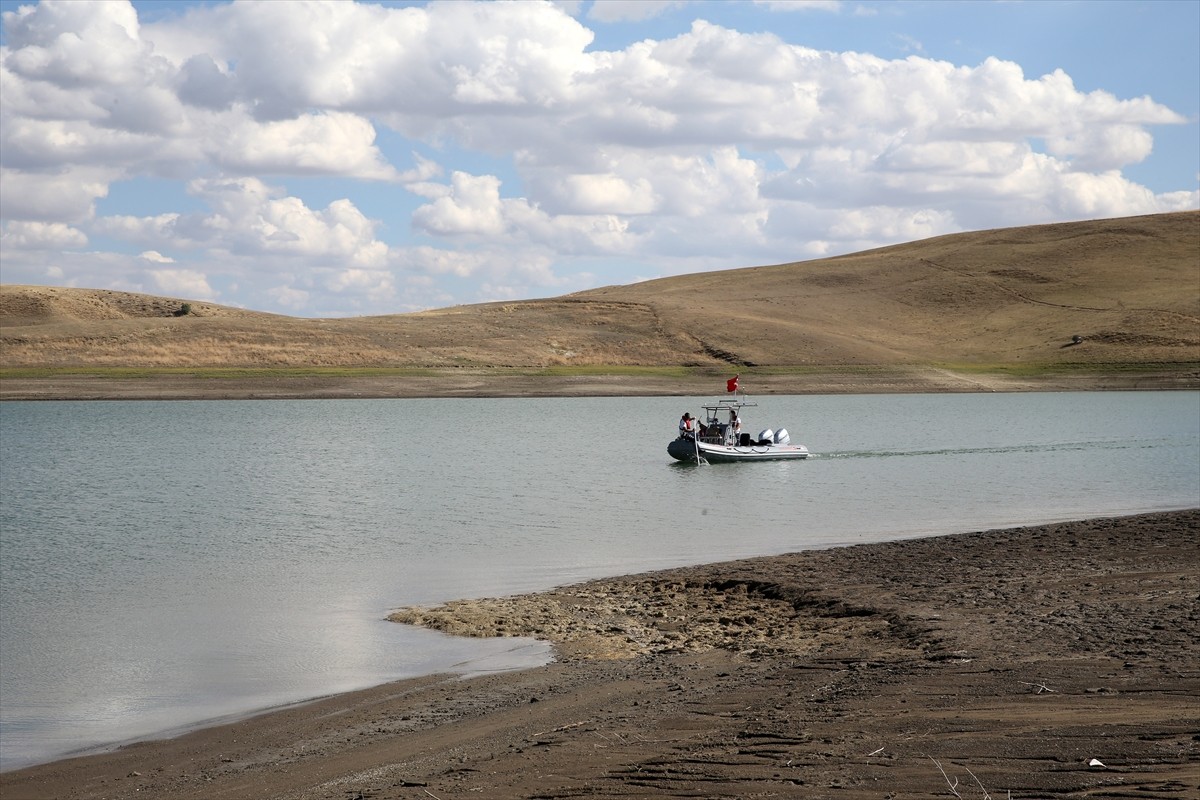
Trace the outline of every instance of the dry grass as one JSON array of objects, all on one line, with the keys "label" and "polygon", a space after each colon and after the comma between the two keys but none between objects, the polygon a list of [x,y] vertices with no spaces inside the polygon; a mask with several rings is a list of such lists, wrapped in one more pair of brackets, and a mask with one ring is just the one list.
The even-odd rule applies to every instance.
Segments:
[{"label": "dry grass", "polygon": [[783,369],[952,365],[987,370],[1084,368],[1144,364],[1194,364],[1200,360],[1200,212],[1181,213],[958,234],[831,259],[684,276],[593,290],[552,299],[464,306],[412,314],[323,320],[286,317],[192,301],[190,315],[175,317],[183,300],[107,291],[10,285],[0,287],[0,368],[170,367],[175,368],[554,368],[585,371],[605,367],[723,367]]}]

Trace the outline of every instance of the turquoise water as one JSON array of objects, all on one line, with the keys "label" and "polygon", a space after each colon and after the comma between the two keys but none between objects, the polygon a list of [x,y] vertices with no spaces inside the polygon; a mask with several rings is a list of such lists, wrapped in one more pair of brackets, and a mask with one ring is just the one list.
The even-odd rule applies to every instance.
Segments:
[{"label": "turquoise water", "polygon": [[541,663],[548,648],[522,640],[463,641],[382,621],[389,609],[402,605],[535,590],[598,576],[834,545],[1200,505],[1200,393],[1107,393],[762,397],[745,415],[748,431],[784,426],[816,455],[805,462],[695,466],[673,462],[664,451],[682,411],[697,412],[705,398],[501,399],[31,403],[0,403],[0,766],[8,768],[288,702],[440,670],[478,671]]}]

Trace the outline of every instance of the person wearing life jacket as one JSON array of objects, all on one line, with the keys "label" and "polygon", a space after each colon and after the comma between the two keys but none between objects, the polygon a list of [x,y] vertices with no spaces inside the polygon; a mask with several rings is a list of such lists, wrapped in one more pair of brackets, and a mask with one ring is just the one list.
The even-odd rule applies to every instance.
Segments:
[{"label": "person wearing life jacket", "polygon": [[694,421],[689,412],[685,412],[682,416],[679,423],[679,437],[687,439],[694,440],[695,436],[695,432]]}]

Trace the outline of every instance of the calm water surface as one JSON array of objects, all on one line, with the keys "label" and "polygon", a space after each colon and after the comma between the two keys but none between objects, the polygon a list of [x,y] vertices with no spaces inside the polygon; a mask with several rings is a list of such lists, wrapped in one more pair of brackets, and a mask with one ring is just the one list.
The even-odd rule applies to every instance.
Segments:
[{"label": "calm water surface", "polygon": [[1200,505],[1200,393],[1126,393],[764,397],[743,415],[751,431],[784,425],[817,456],[804,462],[695,466],[673,463],[664,451],[682,411],[698,412],[703,398],[3,403],[0,413],[0,767],[9,768],[247,711],[439,670],[484,671],[539,663],[549,657],[546,646],[522,640],[463,641],[382,621],[393,606],[542,589],[591,577],[842,544]]}]

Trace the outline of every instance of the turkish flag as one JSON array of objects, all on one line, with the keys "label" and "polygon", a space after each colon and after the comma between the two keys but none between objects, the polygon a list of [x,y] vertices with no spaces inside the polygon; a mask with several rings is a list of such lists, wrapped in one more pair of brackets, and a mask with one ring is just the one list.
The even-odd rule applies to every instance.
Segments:
[{"label": "turkish flag", "polygon": [[741,375],[735,375],[735,377],[731,379],[727,380],[727,392],[736,392],[738,388],[738,380]]}]

